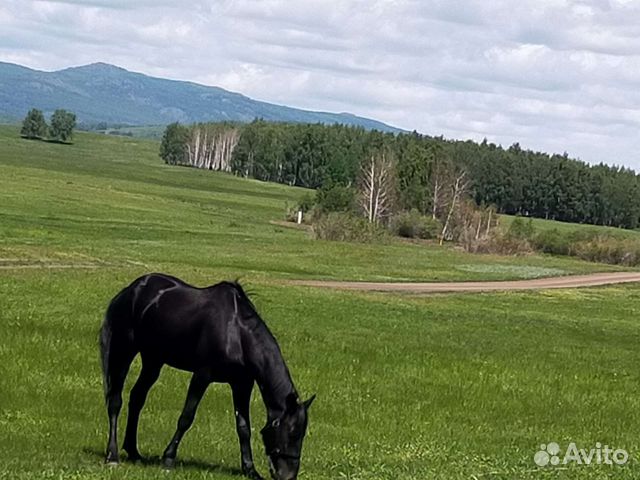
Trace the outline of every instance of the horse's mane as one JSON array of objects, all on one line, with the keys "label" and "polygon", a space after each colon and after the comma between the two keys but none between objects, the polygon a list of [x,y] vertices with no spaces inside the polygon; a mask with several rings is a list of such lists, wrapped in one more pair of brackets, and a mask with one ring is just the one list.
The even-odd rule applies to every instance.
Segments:
[{"label": "horse's mane", "polygon": [[238,278],[237,280],[231,281],[226,281],[220,283],[232,289],[240,300],[251,310],[251,313],[255,315],[259,318],[261,318],[253,301],[250,296],[254,293],[245,291]]}]

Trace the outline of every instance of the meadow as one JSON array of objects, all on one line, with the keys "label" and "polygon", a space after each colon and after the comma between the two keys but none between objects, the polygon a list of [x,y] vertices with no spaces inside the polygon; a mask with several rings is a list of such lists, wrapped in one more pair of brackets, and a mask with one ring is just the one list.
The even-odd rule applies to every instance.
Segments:
[{"label": "meadow", "polygon": [[[506,257],[468,254],[454,248],[399,241],[378,246],[314,241],[305,232],[272,225],[305,190],[160,163],[155,141],[77,133],[73,146],[21,140],[15,127],[0,127],[0,426],[0,478],[149,479],[163,475],[156,460],[173,433],[186,391],[189,374],[166,368],[150,395],[140,424],[140,450],[151,462],[109,469],[101,465],[107,430],[97,350],[97,332],[108,300],[136,276],[151,271],[165,271],[200,286],[238,277],[253,293],[259,311],[277,337],[301,395],[319,394],[310,413],[310,429],[304,448],[300,479],[437,479],[637,478],[640,473],[640,364],[638,318],[640,287],[633,285],[573,290],[424,296],[331,291],[287,286],[286,279],[395,280],[494,280],[618,270],[614,267],[551,256]],[[238,479],[239,457],[229,387],[216,384],[209,389],[179,453],[177,468],[165,476],[177,479]],[[628,465],[574,465],[538,468],[532,459],[542,444],[553,441],[591,449],[598,442],[629,451]],[[257,392],[252,403],[255,459],[260,472],[268,472],[258,433],[264,422],[264,410]],[[126,386],[129,390],[139,367],[137,362]]]},{"label": "meadow", "polygon": [[[600,225],[580,224],[538,218],[526,217],[519,217],[524,221],[528,222],[530,220],[534,231],[538,232],[542,232],[551,230],[555,230],[562,234],[568,234],[576,232],[582,232],[587,231],[618,238],[624,238],[637,239],[640,234],[639,230],[625,229]],[[501,215],[501,225],[508,227],[513,220],[518,217],[507,215]]]}]

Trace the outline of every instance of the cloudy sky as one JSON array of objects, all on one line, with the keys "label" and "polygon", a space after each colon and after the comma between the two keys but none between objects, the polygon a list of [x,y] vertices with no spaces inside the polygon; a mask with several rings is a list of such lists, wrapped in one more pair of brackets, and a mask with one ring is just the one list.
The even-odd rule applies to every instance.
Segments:
[{"label": "cloudy sky", "polygon": [[280,1],[272,0],[196,1],[162,0],[70,0],[50,1],[4,0],[0,3],[0,60],[48,70],[101,61],[148,74],[219,86],[262,100],[313,110],[345,111],[378,119],[402,128],[454,138],[487,139],[507,146],[517,141],[526,148],[569,154],[587,161],[623,164],[640,169],[640,1],[502,0],[467,1],[457,0],[363,0]]}]

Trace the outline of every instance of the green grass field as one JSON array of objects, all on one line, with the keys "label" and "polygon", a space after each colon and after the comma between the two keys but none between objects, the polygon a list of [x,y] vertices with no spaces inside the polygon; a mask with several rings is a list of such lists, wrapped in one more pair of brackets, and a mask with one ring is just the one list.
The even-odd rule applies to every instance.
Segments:
[{"label": "green grass field", "polygon": [[[523,221],[531,221],[535,232],[545,231],[554,229],[561,233],[570,233],[576,231],[585,231],[583,230],[593,231],[604,234],[614,236],[618,238],[633,238],[637,239],[640,234],[638,230],[621,229],[621,228],[602,226],[596,226],[588,224],[579,224],[543,219],[527,217],[522,217]],[[508,227],[516,217],[508,215],[500,215],[501,225]]]},{"label": "green grass field", "polygon": [[[160,139],[164,132],[166,126],[155,126],[139,126],[127,127],[111,128],[106,130],[106,133],[111,134],[117,134],[131,136],[135,138]],[[101,133],[105,133],[103,130]]]},{"label": "green grass field", "polygon": [[[613,267],[548,256],[504,257],[466,254],[455,249],[397,241],[386,245],[361,245],[314,241],[303,232],[269,224],[283,216],[285,201],[294,202],[304,191],[205,171],[163,165],[157,155],[157,142],[79,133],[72,146],[22,140],[14,127],[0,127],[0,432],[0,478],[95,479],[238,479],[239,455],[228,386],[212,385],[201,406],[195,424],[182,443],[177,470],[165,475],[157,463],[106,468],[101,464],[107,427],[97,350],[97,331],[109,298],[136,276],[149,271],[166,271],[201,286],[237,276],[255,293],[256,304],[278,339],[302,396],[315,393],[300,479],[440,479],[637,478],[640,474],[640,330],[638,326],[640,286],[518,293],[415,296],[331,291],[289,287],[278,282],[296,277],[354,280],[496,280],[613,270]],[[140,429],[140,452],[156,459],[172,435],[186,392],[188,374],[166,368],[143,411]],[[564,447],[571,441],[588,450],[598,442],[630,451],[627,466],[572,465],[540,468],[532,460],[541,444],[553,441]],[[254,451],[260,472],[268,472],[258,432],[265,419],[259,395],[253,395]]]}]

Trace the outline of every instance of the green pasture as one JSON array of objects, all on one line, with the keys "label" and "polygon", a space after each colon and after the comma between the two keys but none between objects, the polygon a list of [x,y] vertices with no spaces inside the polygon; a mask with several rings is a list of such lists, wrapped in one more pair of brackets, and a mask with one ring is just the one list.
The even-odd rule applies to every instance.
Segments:
[{"label": "green pasture", "polygon": [[[632,238],[637,239],[640,234],[639,230],[632,230],[606,226],[585,224],[578,224],[546,219],[526,217],[521,217],[524,222],[532,221],[534,232],[541,232],[551,230],[555,230],[562,234],[568,234],[576,231],[583,232],[598,232],[609,236],[613,236],[619,238]],[[509,215],[500,215],[500,225],[508,227],[516,217]]]},{"label": "green pasture", "polygon": [[77,134],[73,146],[19,139],[17,129],[0,126],[0,262],[26,267],[33,264],[62,265],[139,266],[140,273],[152,270],[179,270],[208,271],[211,279],[228,276],[255,279],[311,278],[357,280],[489,280],[512,279],[620,269],[571,259],[539,256],[511,257],[466,254],[454,248],[397,241],[384,245],[367,245],[317,241],[304,232],[268,223],[283,218],[287,201],[291,206],[306,190],[189,168],[164,165],[157,156],[158,144],[149,140],[121,138],[92,134]]},{"label": "green pasture", "polygon": [[[636,479],[640,474],[640,331],[638,324],[640,286],[513,293],[439,295],[368,294],[286,286],[284,280],[298,278],[361,280],[497,280],[614,270],[614,267],[549,256],[505,257],[467,254],[451,247],[395,241],[377,246],[314,241],[307,233],[269,223],[283,218],[285,202],[294,203],[305,191],[206,171],[163,165],[157,155],[157,142],[78,133],[72,146],[21,140],[15,127],[0,128],[0,479],[238,479],[239,455],[228,386],[211,386],[181,447],[177,469],[165,474],[156,461],[172,434],[186,393],[188,374],[166,368],[151,393],[140,423],[140,451],[150,462],[109,468],[101,465],[107,430],[97,349],[97,332],[108,300],[134,277],[149,271],[165,271],[200,286],[240,276],[279,341],[301,395],[319,394],[310,413],[310,427],[304,450],[300,479]],[[629,451],[627,465],[536,466],[532,458],[542,445],[554,441],[565,447],[570,441],[588,450],[598,442]],[[257,391],[253,400],[254,452],[260,472],[268,472],[258,433],[264,422],[264,410]],[[130,387],[139,368],[137,361],[126,387]]]}]

